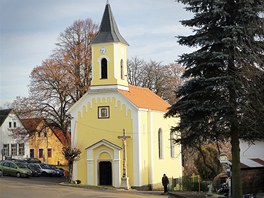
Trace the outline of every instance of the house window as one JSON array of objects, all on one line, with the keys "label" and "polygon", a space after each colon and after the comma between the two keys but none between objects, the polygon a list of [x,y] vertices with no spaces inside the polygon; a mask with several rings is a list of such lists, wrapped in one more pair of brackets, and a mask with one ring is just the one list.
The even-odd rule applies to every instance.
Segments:
[{"label": "house window", "polygon": [[52,156],[52,149],[50,148],[47,149],[47,154],[50,159]]},{"label": "house window", "polygon": [[3,147],[3,156],[9,156],[9,144],[4,144]]},{"label": "house window", "polygon": [[99,107],[98,108],[98,118],[102,119],[107,118],[111,117],[110,116],[109,110],[109,106],[101,106]]},{"label": "house window", "polygon": [[121,59],[120,64],[121,80],[122,79],[124,79],[124,70],[123,63],[123,59]]},{"label": "house window", "polygon": [[16,127],[16,122],[13,123],[14,127],[15,129]]},{"label": "house window", "polygon": [[158,131],[158,150],[159,158],[162,159],[163,157],[163,145],[162,134],[162,130],[161,127]]},{"label": "house window", "polygon": [[35,157],[34,153],[34,149],[30,149],[30,158],[34,158]]},{"label": "house window", "polygon": [[43,149],[39,149],[39,156],[37,157],[42,158],[44,157]]},{"label": "house window", "polygon": [[16,156],[17,154],[17,144],[11,144],[11,154],[12,156]]},{"label": "house window", "polygon": [[175,158],[175,152],[176,154],[175,149],[176,149],[175,144],[176,135],[175,132],[171,132],[170,135],[170,149],[171,153],[170,151],[171,154],[171,158]]},{"label": "house window", "polygon": [[101,79],[107,79],[108,75],[107,77],[108,73],[107,75],[108,72],[107,69],[108,71],[107,65],[107,61],[104,57],[101,61]]},{"label": "house window", "polygon": [[9,128],[13,127],[12,126],[12,122],[9,122]]},{"label": "house window", "polygon": [[19,155],[24,155],[25,154],[24,143],[23,143],[19,144],[18,156]]}]

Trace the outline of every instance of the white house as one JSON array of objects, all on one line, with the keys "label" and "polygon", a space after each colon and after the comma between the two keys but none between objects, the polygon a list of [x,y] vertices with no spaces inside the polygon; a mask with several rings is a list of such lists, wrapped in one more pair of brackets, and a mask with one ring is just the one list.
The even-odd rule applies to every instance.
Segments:
[{"label": "white house", "polygon": [[5,110],[0,110],[0,160],[2,160],[8,158],[12,158],[19,159],[28,157],[29,149],[27,138],[17,138],[12,135],[12,130],[19,129],[23,130],[24,128],[20,120],[13,111],[12,109],[3,109]]},{"label": "white house", "polygon": [[264,167],[264,141],[257,141],[253,143],[255,144],[250,144],[247,142],[240,140],[240,161],[243,165],[245,167]]}]

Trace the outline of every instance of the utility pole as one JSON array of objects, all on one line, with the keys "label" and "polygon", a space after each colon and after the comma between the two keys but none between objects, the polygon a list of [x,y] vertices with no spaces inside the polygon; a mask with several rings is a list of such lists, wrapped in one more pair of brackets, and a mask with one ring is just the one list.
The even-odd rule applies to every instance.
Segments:
[{"label": "utility pole", "polygon": [[124,128],[123,130],[123,135],[121,136],[117,136],[119,137],[117,138],[122,140],[123,154],[123,175],[121,179],[121,188],[128,189],[126,190],[130,189],[129,180],[129,178],[127,176],[127,157],[126,144],[126,140],[127,138],[131,138],[131,136],[126,136],[126,132]]}]

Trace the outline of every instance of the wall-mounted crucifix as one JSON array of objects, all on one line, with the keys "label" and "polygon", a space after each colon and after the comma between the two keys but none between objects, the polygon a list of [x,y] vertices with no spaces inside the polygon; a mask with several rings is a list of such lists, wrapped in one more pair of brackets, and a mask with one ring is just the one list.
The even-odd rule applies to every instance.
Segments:
[{"label": "wall-mounted crucifix", "polygon": [[127,158],[126,143],[126,139],[131,138],[131,136],[126,136],[126,132],[124,128],[123,130],[123,134],[122,136],[118,136],[118,138],[122,140],[123,156],[123,175],[121,179],[121,188],[130,189],[129,180],[129,178],[127,176]]}]

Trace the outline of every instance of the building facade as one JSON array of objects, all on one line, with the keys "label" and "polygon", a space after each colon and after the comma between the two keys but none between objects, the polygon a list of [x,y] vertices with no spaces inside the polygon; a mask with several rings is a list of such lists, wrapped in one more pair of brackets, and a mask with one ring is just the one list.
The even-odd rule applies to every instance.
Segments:
[{"label": "building facade", "polygon": [[[32,158],[36,158],[40,160],[41,162],[56,165],[67,165],[68,163],[64,156],[62,152],[64,146],[67,146],[67,142],[65,136],[61,130],[55,127],[49,126],[43,119],[39,118],[31,118],[27,119],[22,119],[22,122],[26,129],[31,133],[31,137],[29,139],[29,157]],[[69,138],[70,140],[70,136],[69,134]]]},{"label": "building facade", "polygon": [[171,118],[165,119],[164,114],[170,105],[148,89],[135,86],[129,85],[127,79],[127,50],[128,44],[124,38],[120,34],[113,16],[110,5],[106,4],[99,32],[92,42],[92,78],[91,87],[85,95],[71,107],[70,112],[72,117],[71,124],[72,146],[81,149],[82,152],[80,160],[75,162],[73,172],[74,180],[81,180],[82,183],[90,185],[108,185],[116,187],[122,187],[122,178],[127,177],[128,184],[135,188],[144,188],[153,189],[161,186],[161,178],[165,172],[170,177],[178,178],[182,176],[181,147],[172,143],[172,139],[176,134],[170,132],[170,128],[180,121],[176,118]]},{"label": "building facade", "polygon": [[2,109],[4,110],[0,110],[0,149],[1,151],[0,156],[0,160],[11,158],[16,159],[22,159],[28,157],[29,149],[28,139],[27,136],[23,137],[19,135],[20,131],[25,131],[25,129],[21,121],[12,109]]}]

